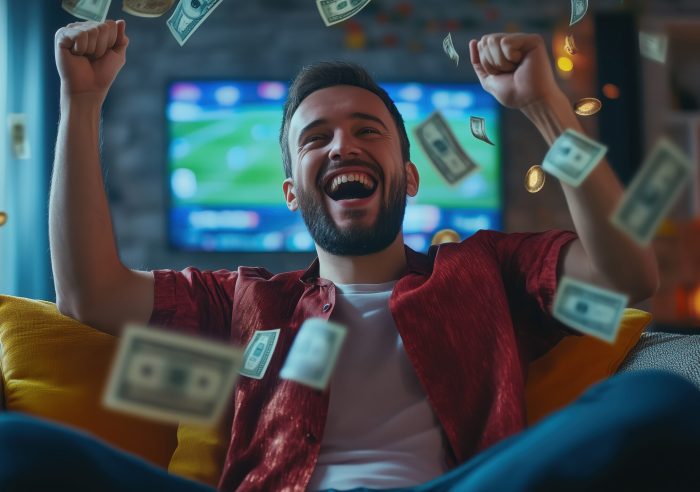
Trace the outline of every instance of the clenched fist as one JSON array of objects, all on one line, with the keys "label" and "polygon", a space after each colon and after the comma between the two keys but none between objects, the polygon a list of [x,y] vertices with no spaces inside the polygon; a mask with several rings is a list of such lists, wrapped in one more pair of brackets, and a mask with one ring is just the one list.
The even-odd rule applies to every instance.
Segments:
[{"label": "clenched fist", "polygon": [[125,33],[125,21],[115,21],[109,21],[98,23],[92,21],[72,23],[58,30],[55,36],[55,58],[61,81],[62,96],[95,98],[96,102],[102,103],[108,90],[124,63],[126,50],[129,41]]},{"label": "clenched fist", "polygon": [[557,95],[561,92],[555,81],[543,39],[540,35],[518,33],[514,34],[499,34],[484,35],[479,41],[471,40],[469,45],[471,62],[483,88],[494,96],[502,105],[512,108],[521,109],[531,104],[542,102]]}]

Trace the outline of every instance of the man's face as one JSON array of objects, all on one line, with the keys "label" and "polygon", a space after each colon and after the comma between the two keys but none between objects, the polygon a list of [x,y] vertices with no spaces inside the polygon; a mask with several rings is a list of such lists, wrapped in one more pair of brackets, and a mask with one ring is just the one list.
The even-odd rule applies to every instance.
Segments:
[{"label": "man's face", "polygon": [[316,244],[329,253],[339,255],[363,255],[383,250],[393,242],[400,230],[404,213],[407,193],[413,196],[417,192],[418,178],[415,166],[402,160],[398,130],[387,108],[379,97],[367,90],[352,86],[341,85],[318,90],[303,100],[290,120],[289,141],[293,177],[285,180],[284,189],[288,205],[291,210],[300,209],[305,222]]}]

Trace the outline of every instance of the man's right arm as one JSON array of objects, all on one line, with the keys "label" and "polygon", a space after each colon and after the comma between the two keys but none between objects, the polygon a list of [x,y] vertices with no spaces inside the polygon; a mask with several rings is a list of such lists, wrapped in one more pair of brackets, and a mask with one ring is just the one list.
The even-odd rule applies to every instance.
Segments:
[{"label": "man's right arm", "polygon": [[49,205],[49,234],[52,264],[58,309],[63,313],[102,331],[117,335],[126,322],[146,323],[150,318],[154,302],[154,273],[130,270],[122,264],[116,246],[107,198],[105,193],[99,155],[100,111],[109,87],[124,63],[128,43],[123,22],[109,22],[101,24],[87,22],[72,24],[57,31],[55,42],[56,61],[61,80],[61,116],[59,125]]}]

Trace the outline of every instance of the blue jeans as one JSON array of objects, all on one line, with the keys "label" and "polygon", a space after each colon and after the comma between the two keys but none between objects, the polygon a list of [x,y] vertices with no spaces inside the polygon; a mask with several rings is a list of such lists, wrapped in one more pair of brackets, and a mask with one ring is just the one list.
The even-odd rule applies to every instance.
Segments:
[{"label": "blue jeans", "polygon": [[[636,371],[615,376],[591,388],[575,402],[532,427],[495,445],[435,480],[409,489],[394,489],[414,492],[471,491],[588,491],[623,490],[700,491],[700,392],[689,382],[671,374],[658,371]],[[82,433],[19,414],[0,414],[0,492],[45,490],[96,491],[129,491],[213,492],[210,487],[174,476],[133,456],[117,450]]]}]

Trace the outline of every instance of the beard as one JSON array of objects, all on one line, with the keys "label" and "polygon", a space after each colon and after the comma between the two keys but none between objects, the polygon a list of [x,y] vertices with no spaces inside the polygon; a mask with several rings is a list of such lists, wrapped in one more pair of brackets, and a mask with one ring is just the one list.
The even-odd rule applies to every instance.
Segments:
[{"label": "beard", "polygon": [[[324,197],[319,195],[315,190],[307,193],[306,190],[298,189],[297,196],[302,217],[316,245],[331,254],[339,256],[362,256],[382,251],[394,241],[402,226],[406,204],[406,177],[404,172],[398,182],[391,183],[386,204],[383,198],[374,224],[369,226],[359,225],[354,225],[342,229],[338,227],[325,206]],[[361,210],[350,213],[362,214]]]}]

